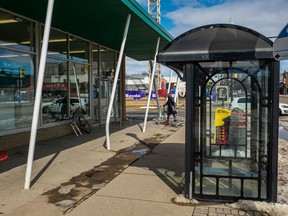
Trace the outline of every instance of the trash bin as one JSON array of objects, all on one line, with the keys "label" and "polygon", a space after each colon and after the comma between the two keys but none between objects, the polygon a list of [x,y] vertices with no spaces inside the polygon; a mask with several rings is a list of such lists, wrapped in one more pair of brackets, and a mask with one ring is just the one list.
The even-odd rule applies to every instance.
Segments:
[{"label": "trash bin", "polygon": [[228,145],[230,146],[234,146],[245,145],[246,135],[246,130],[247,124],[246,126],[247,121],[246,118],[243,113],[233,113],[232,111],[230,118],[229,116],[228,131]]}]

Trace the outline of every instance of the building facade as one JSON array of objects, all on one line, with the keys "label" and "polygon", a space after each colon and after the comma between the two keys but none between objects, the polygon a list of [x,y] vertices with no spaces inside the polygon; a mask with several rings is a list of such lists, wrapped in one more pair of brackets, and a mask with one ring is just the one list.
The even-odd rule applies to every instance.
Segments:
[{"label": "building facade", "polygon": [[[35,96],[39,92],[36,88],[38,78],[44,75],[39,70],[41,51],[44,44],[42,40],[45,26],[50,28],[43,83],[37,133],[37,141],[58,137],[69,133],[73,133],[68,118],[77,107],[81,107],[86,117],[94,127],[100,125],[106,124],[107,115],[110,122],[125,119],[125,56],[139,61],[150,60],[154,58],[157,44],[161,50],[173,37],[162,27],[134,0],[115,0],[79,1],[59,0],[40,1],[36,0],[22,1],[12,0],[0,2],[0,110],[0,151],[28,144],[30,137]],[[46,25],[49,7],[52,10],[51,24]],[[110,113],[110,98],[113,98],[112,110]],[[116,85],[115,98],[112,94]],[[114,85],[114,77],[118,77]],[[63,106],[67,100],[67,107]],[[53,2],[52,8],[48,6]],[[36,107],[38,107],[38,96]]]}]

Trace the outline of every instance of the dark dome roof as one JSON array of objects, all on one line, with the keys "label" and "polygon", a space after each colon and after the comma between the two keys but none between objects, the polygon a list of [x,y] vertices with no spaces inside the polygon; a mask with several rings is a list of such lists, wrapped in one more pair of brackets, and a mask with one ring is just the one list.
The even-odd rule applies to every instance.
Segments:
[{"label": "dark dome roof", "polygon": [[175,63],[197,61],[222,60],[235,60],[269,58],[273,58],[273,54],[272,50],[273,46],[273,42],[261,34],[253,30],[241,26],[229,24],[212,24],[193,29],[177,37],[171,42],[158,54],[157,59],[159,63],[169,64],[174,62]]}]

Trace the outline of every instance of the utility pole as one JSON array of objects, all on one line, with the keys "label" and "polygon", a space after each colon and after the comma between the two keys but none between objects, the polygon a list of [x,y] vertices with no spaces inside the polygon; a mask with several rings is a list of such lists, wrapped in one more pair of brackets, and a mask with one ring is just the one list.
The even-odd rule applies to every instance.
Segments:
[{"label": "utility pole", "polygon": [[[160,24],[161,20],[160,4],[160,0],[148,0],[148,12],[156,21],[156,22]],[[158,88],[161,87],[161,69],[160,64],[156,64],[157,76],[157,84]],[[148,67],[149,75],[151,75],[151,68],[149,63],[148,62]],[[152,77],[150,77],[150,79],[155,79]],[[157,91],[157,89],[154,90]]]},{"label": "utility pole", "polygon": [[160,0],[148,0],[148,12],[159,24],[161,20],[160,19],[161,15],[160,10]]}]

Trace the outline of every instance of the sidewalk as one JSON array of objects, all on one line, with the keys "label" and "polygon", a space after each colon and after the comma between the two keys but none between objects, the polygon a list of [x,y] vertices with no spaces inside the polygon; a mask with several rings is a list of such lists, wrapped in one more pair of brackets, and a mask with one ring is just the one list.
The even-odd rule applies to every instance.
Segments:
[{"label": "sidewalk", "polygon": [[26,168],[27,146],[9,151],[9,160],[0,165],[0,188],[1,192],[0,207],[0,215],[18,216],[28,216],[83,215],[123,216],[136,215],[185,215],[193,216],[208,215],[244,215],[244,212],[228,208],[222,204],[218,205],[209,203],[198,205],[180,205],[173,202],[174,198],[183,191],[184,183],[184,127],[175,127],[160,125],[153,120],[147,122],[146,132],[142,133],[141,128],[144,123],[133,120],[134,125],[110,126],[111,151],[107,151],[103,146],[105,142],[105,127],[94,128],[91,134],[87,134],[79,138],[72,134],[67,136],[36,144],[35,157],[33,167],[32,186],[30,190],[23,190]]}]

